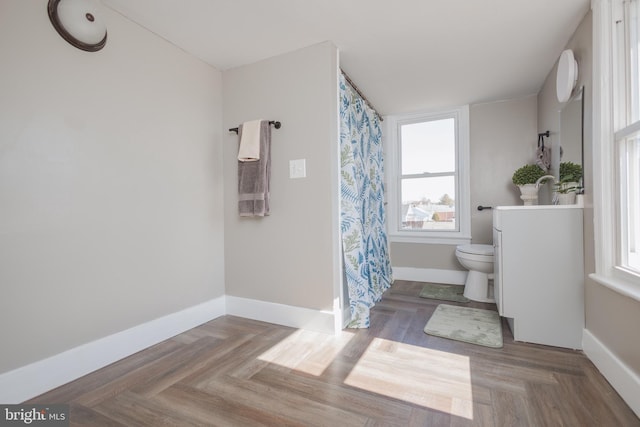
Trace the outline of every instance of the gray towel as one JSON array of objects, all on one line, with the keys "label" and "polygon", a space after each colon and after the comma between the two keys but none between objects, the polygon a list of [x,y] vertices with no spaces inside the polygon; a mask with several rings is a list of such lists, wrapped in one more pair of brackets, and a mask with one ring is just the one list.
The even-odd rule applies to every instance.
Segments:
[{"label": "gray towel", "polygon": [[551,166],[551,151],[550,147],[545,147],[544,137],[549,135],[549,131],[538,134],[538,145],[536,153],[536,164],[542,169],[546,172],[548,172]]},{"label": "gray towel", "polygon": [[[269,215],[270,209],[269,203],[271,150],[271,129],[268,121],[265,120],[260,123],[260,159],[256,161],[244,162],[238,161],[238,177],[239,215],[242,217],[263,216]],[[242,139],[242,124],[239,127],[239,138]]]},{"label": "gray towel", "polygon": [[540,147],[538,147],[536,154],[536,163],[542,170],[549,171],[551,164],[551,151],[549,147],[545,147],[544,144]]}]

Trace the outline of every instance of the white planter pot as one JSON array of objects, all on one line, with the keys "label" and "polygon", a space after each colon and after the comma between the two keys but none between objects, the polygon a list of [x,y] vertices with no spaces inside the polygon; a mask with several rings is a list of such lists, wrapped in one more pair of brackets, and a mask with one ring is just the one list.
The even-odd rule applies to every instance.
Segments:
[{"label": "white planter pot", "polygon": [[561,205],[571,205],[575,204],[576,200],[576,193],[574,192],[571,192],[567,193],[559,193],[557,194],[558,204]]},{"label": "white planter pot", "polygon": [[520,197],[523,202],[525,206],[530,205],[536,205],[538,198],[538,186],[535,184],[526,184],[518,186],[521,192],[521,197]]}]

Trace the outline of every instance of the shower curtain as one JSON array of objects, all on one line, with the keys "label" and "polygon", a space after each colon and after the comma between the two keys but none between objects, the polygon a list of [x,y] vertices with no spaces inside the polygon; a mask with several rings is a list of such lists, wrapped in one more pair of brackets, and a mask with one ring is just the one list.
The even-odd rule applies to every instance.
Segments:
[{"label": "shower curtain", "polygon": [[340,80],[340,142],[341,164],[341,234],[344,266],[349,298],[351,319],[348,326],[352,328],[367,328],[370,324],[369,309],[382,298],[382,293],[391,286],[392,280],[385,221],[383,177],[383,159],[382,132],[378,116],[348,84],[341,73]]}]

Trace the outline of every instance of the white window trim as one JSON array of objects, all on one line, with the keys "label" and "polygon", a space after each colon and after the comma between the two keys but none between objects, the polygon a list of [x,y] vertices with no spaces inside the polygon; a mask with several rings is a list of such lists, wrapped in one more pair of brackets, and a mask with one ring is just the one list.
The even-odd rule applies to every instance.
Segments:
[{"label": "white window trim", "polygon": [[618,159],[614,137],[613,94],[614,88],[613,84],[614,78],[613,58],[617,53],[612,50],[614,33],[613,22],[616,11],[614,2],[607,0],[592,0],[592,5],[594,24],[593,43],[594,47],[593,64],[593,161],[594,193],[594,227],[596,270],[590,277],[598,283],[623,295],[640,301],[640,277],[617,266],[617,256],[619,244],[617,240],[619,216],[617,210],[617,198],[616,163]]},{"label": "white window trim", "polygon": [[[471,242],[470,183],[469,171],[470,167],[469,158],[470,154],[469,141],[469,105],[444,110],[387,116],[384,121],[386,159],[385,166],[388,221],[388,237],[391,242],[456,245],[461,244],[467,244]],[[400,178],[399,125],[407,123],[451,117],[456,117],[457,129],[457,163],[458,175],[456,194],[456,200],[459,209],[456,213],[456,220],[459,226],[459,231],[414,231],[398,229],[400,213]]]}]

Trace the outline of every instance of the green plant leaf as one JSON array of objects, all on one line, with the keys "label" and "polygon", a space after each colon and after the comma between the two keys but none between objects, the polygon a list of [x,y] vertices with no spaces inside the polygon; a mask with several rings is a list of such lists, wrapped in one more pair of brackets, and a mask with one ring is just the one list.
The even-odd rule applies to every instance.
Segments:
[{"label": "green plant leaf", "polygon": [[547,172],[538,166],[534,164],[530,164],[523,166],[515,171],[512,177],[512,182],[516,185],[535,184],[538,179],[547,174]]}]

